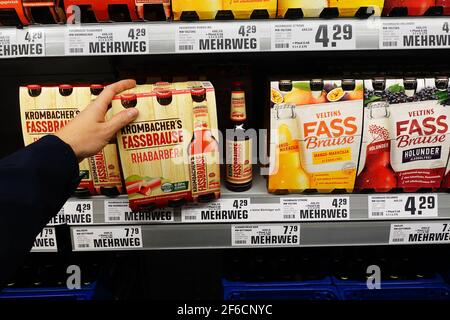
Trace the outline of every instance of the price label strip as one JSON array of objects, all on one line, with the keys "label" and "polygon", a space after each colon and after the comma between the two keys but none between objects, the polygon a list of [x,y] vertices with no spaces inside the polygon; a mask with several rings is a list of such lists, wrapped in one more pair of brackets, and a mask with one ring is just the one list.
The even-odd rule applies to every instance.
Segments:
[{"label": "price label strip", "polygon": [[288,51],[343,50],[351,50],[356,49],[356,42],[354,32],[355,28],[354,23],[348,20],[340,22],[341,21],[330,20],[329,22],[317,21],[281,22],[276,22],[271,24],[271,51]]},{"label": "price label strip", "polygon": [[394,21],[382,21],[379,38],[379,49],[403,49],[420,48],[424,49],[429,48],[450,48],[450,19],[411,19],[403,21],[396,20]]},{"label": "price label strip", "polygon": [[417,223],[395,224],[391,224],[389,244],[419,244],[423,243],[427,244],[432,243],[450,243],[450,220],[445,222]]},{"label": "price label strip", "polygon": [[72,227],[72,235],[74,251],[103,251],[127,249],[137,249],[143,247],[141,226],[111,226],[107,227],[101,226],[103,227]]},{"label": "price label strip", "polygon": [[0,31],[0,57],[4,58],[15,57],[20,57],[20,56],[17,44],[17,33],[15,28],[1,28]]},{"label": "price label strip", "polygon": [[65,55],[71,56],[78,55],[120,55],[149,54],[149,49],[148,26],[139,25],[134,27],[129,25],[122,26],[112,25],[110,26],[95,26],[89,27],[81,26],[67,27],[65,33]]},{"label": "price label strip", "polygon": [[62,214],[64,218],[63,218],[68,225],[76,225],[93,224],[93,201],[89,200],[78,200],[76,201],[68,201],[63,207],[63,211],[59,214]]},{"label": "price label strip", "polygon": [[218,22],[212,23],[181,24],[177,27],[175,41],[175,49],[177,53],[194,53],[217,52],[251,52],[260,50],[260,28],[257,22],[234,22],[232,23]]},{"label": "price label strip", "polygon": [[369,219],[385,219],[408,218],[419,218],[438,217],[438,198],[436,194],[402,194],[400,195],[376,195],[368,197]]},{"label": "price label strip", "polygon": [[281,202],[283,210],[284,217],[290,217],[297,221],[327,221],[350,220],[350,200],[348,196],[344,196],[342,197],[313,197],[291,198],[281,198]]},{"label": "price label strip", "polygon": [[56,232],[54,227],[45,227],[39,234],[36,238],[32,247],[31,252],[57,252]]},{"label": "price label strip", "polygon": [[286,224],[284,225],[232,225],[231,232],[232,246],[253,246],[257,247],[276,246],[296,246],[300,245],[300,224]]},{"label": "price label strip", "polygon": [[129,207],[129,203],[127,199],[116,199],[112,200],[105,200],[105,223],[134,223],[138,222],[147,223],[167,223],[174,222],[174,213],[173,208],[156,209],[152,211],[146,212],[133,212]]},{"label": "price label strip", "polygon": [[45,32],[43,28],[28,28],[26,29],[17,29],[17,48],[18,56],[27,57],[34,57],[45,56]]},{"label": "price label strip", "polygon": [[283,221],[283,214],[280,205],[277,203],[251,204],[250,198],[228,199],[223,198],[207,204],[193,204],[187,205],[182,208],[182,222],[202,223],[219,222],[236,222],[245,221],[254,222],[277,221]]}]

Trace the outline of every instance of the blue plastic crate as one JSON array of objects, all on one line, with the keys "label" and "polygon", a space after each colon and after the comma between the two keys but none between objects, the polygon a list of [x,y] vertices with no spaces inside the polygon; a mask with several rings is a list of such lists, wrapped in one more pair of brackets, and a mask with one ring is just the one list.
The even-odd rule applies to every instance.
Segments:
[{"label": "blue plastic crate", "polygon": [[3,289],[0,293],[0,300],[14,299],[15,300],[25,299],[30,300],[93,300],[95,294],[96,296],[97,283],[95,282],[89,285],[84,286],[80,289],[70,290],[64,287],[22,288],[9,288]]},{"label": "blue plastic crate", "polygon": [[339,298],[343,300],[450,300],[450,288],[441,276],[436,274],[434,277],[412,280],[382,280],[380,289],[375,289],[369,290],[365,281],[340,280],[335,278],[333,280],[339,293]]},{"label": "blue plastic crate", "polygon": [[312,281],[300,281],[278,282],[233,282],[225,280],[222,281],[224,292],[224,299],[227,300],[309,300],[338,300],[338,292],[332,282],[331,277],[327,277],[322,280]]}]

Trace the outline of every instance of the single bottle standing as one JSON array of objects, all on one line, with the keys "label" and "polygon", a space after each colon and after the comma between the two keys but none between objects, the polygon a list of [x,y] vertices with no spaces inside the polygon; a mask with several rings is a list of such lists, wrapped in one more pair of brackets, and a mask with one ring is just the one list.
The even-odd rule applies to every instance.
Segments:
[{"label": "single bottle standing", "polygon": [[242,192],[251,188],[252,184],[252,139],[245,135],[247,120],[245,95],[244,84],[238,81],[232,83],[230,118],[232,122],[232,134],[228,133],[227,135],[226,148],[226,185],[228,189],[238,192]]}]

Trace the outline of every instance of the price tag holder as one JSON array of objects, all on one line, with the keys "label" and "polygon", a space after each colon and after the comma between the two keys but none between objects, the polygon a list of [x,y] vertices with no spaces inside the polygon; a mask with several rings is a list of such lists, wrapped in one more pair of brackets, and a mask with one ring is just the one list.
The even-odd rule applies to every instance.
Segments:
[{"label": "price tag holder", "polygon": [[231,222],[241,222],[245,221],[254,222],[263,222],[291,220],[293,219],[284,219],[281,207],[278,203],[272,203],[252,204],[250,198],[245,198],[229,199],[223,198],[207,204],[192,204],[184,206],[181,210],[182,211],[181,218],[182,222],[191,223]]},{"label": "price tag holder", "polygon": [[328,21],[310,21],[288,22],[275,22],[271,24],[271,51],[288,51],[343,50],[351,50],[356,49],[355,30],[355,26],[353,22],[349,20],[341,21],[332,20]]},{"label": "price tag holder", "polygon": [[286,224],[284,225],[232,225],[231,232],[232,246],[262,247],[271,246],[296,246],[300,245],[300,224]]},{"label": "price tag holder", "polygon": [[178,25],[176,30],[175,45],[175,51],[178,53],[194,53],[217,52],[251,52],[260,50],[260,27],[258,23],[249,21],[247,22],[224,22],[185,24]]},{"label": "price tag holder", "polygon": [[404,21],[399,21],[399,19],[382,21],[379,38],[379,49],[407,49],[418,48],[423,49],[430,48],[450,48],[450,19],[430,18],[428,19],[408,19]]},{"label": "price tag holder", "polygon": [[142,231],[140,226],[111,226],[107,227],[72,227],[72,231],[73,247],[74,251],[103,251],[127,249],[135,249],[143,247],[142,236]]},{"label": "price tag holder", "polygon": [[15,28],[3,28],[3,26],[0,30],[0,57],[5,58],[16,57],[20,57],[17,44],[17,32]]},{"label": "price tag holder", "polygon": [[33,246],[31,250],[31,252],[57,252],[56,232],[54,227],[45,227],[38,235],[35,240]]},{"label": "price tag holder", "polygon": [[398,195],[374,195],[368,197],[369,219],[386,219],[409,218],[419,218],[438,217],[438,198],[436,194],[400,194]]},{"label": "price tag holder", "polygon": [[350,200],[348,196],[341,196],[337,197],[321,197],[281,198],[281,201],[284,217],[291,217],[296,220],[301,221],[327,221],[350,220]]},{"label": "price tag holder", "polygon": [[105,206],[105,223],[134,223],[138,222],[147,223],[163,223],[174,222],[174,213],[173,208],[156,209],[152,211],[144,212],[133,212],[129,207],[129,203],[127,199],[115,199],[113,200],[107,200],[104,202]]},{"label": "price tag holder", "polygon": [[45,56],[45,32],[43,28],[28,28],[26,29],[17,29],[17,40],[18,56],[25,57],[34,57]]},{"label": "price tag holder", "polygon": [[427,244],[432,243],[450,243],[450,221],[443,222],[419,223],[391,224],[389,244],[419,244],[423,243]]},{"label": "price tag holder", "polygon": [[140,24],[135,26],[127,25],[119,26],[115,25],[107,26],[79,26],[67,27],[65,33],[65,55],[69,56],[80,55],[122,55],[145,54],[149,54],[149,30],[148,26]]},{"label": "price tag holder", "polygon": [[70,225],[76,225],[93,224],[93,201],[89,200],[77,200],[75,201],[68,201],[63,207],[62,213],[64,217],[66,223]]}]

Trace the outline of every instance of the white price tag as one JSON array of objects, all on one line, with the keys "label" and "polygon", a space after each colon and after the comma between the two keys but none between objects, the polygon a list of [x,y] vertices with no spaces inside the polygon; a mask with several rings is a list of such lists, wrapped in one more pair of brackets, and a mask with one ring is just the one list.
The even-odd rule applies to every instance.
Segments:
[{"label": "white price tag", "polygon": [[74,248],[75,251],[98,251],[113,250],[128,249],[141,248],[143,247],[141,226],[110,226],[108,227],[72,227],[72,236]]},{"label": "white price tag", "polygon": [[250,198],[229,199],[223,198],[207,204],[191,204],[187,205],[182,208],[182,222],[191,222],[195,223],[210,222],[238,222],[242,221],[261,222],[292,220],[293,219],[284,219],[280,205],[277,203],[252,204]]},{"label": "white price tag", "polygon": [[428,19],[408,19],[404,21],[400,21],[397,19],[394,21],[382,21],[381,28],[380,27],[379,45],[380,49],[391,49],[430,48],[450,48],[450,19],[430,18]]},{"label": "white price tag", "polygon": [[417,218],[438,217],[438,198],[436,194],[400,194],[398,195],[377,195],[369,196],[368,200],[369,214],[369,219],[376,219]]},{"label": "white price tag", "polygon": [[67,27],[65,33],[65,55],[118,55],[141,54],[149,54],[148,33],[149,35],[148,26],[140,25],[136,26],[125,25],[123,26],[114,25],[108,26],[94,26],[90,27],[84,26],[79,26]]},{"label": "white price tag", "polygon": [[281,202],[284,216],[285,218],[290,217],[295,220],[312,221],[325,221],[348,220],[350,219],[350,201],[348,196],[339,196],[337,197],[313,197],[291,198],[281,198]]},{"label": "white price tag", "polygon": [[233,225],[231,230],[232,246],[254,246],[258,247],[269,246],[298,246],[300,243],[300,224],[287,224],[285,225]]},{"label": "white price tag", "polygon": [[15,28],[1,28],[0,31],[0,57],[4,58],[13,57],[18,57],[20,56],[17,44],[16,35],[17,33]]},{"label": "white price tag", "polygon": [[418,223],[395,224],[391,224],[389,244],[409,244],[432,243],[450,243],[450,221],[444,222]]},{"label": "white price tag", "polygon": [[56,252],[57,250],[56,234],[55,229],[54,227],[45,227],[39,234],[36,238],[33,245],[31,252]]},{"label": "white price tag", "polygon": [[159,222],[157,223],[174,222],[174,215],[173,208],[156,209],[152,211],[144,212],[133,212],[129,207],[129,203],[127,199],[116,199],[112,200],[105,200],[105,223],[125,223],[148,222],[152,223]]},{"label": "white price tag", "polygon": [[45,32],[43,28],[29,28],[25,29],[17,29],[17,38],[18,55],[24,57],[45,56]]},{"label": "white price tag", "polygon": [[70,225],[91,224],[93,223],[93,201],[87,200],[77,200],[75,201],[69,201],[64,205],[62,213],[64,217],[65,223]]},{"label": "white price tag", "polygon": [[307,51],[322,50],[351,50],[356,48],[355,31],[354,23],[348,20],[344,21],[331,20],[329,21],[310,21],[288,22],[277,22],[271,24],[271,51],[297,51],[302,50]]},{"label": "white price tag", "polygon": [[260,28],[256,22],[249,21],[247,22],[235,22],[231,23],[221,22],[207,23],[185,24],[181,24],[177,26],[175,44],[175,50],[179,53],[225,52],[237,52],[260,51]]}]

